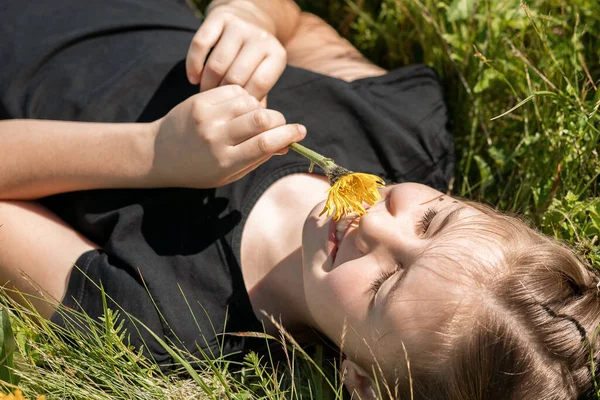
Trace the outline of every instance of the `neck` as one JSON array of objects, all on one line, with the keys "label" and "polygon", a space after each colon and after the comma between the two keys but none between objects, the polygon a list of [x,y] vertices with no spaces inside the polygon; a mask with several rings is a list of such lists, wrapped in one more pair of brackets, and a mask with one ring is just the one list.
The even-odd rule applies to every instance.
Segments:
[{"label": "neck", "polygon": [[272,321],[281,325],[288,331],[300,330],[308,326],[315,326],[308,310],[305,298],[302,271],[302,258],[300,248],[298,248],[274,266],[249,292],[256,315],[264,324],[268,333],[277,334],[279,329]]},{"label": "neck", "polygon": [[242,270],[245,282],[256,316],[263,321],[269,333],[277,333],[277,328],[270,320],[280,321],[287,330],[301,329],[307,326],[315,326],[306,304],[303,279],[301,247],[302,243],[302,231],[306,217],[315,205],[326,198],[326,191],[329,186],[325,178],[306,174],[295,174],[280,179],[268,188],[259,199],[247,219],[242,237]]}]

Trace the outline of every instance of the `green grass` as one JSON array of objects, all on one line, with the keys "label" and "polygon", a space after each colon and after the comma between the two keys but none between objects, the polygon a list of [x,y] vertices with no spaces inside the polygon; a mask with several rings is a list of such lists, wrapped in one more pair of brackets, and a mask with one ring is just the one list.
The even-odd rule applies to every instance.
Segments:
[{"label": "green grass", "polygon": [[600,93],[596,89],[600,81],[600,3],[593,0],[557,0],[529,1],[526,6],[515,0],[397,0],[344,2],[340,1],[318,2],[303,0],[300,4],[318,14],[332,24],[374,62],[389,69],[414,63],[426,63],[437,70],[443,84],[455,135],[458,164],[453,193],[494,205],[500,209],[521,214],[546,233],[567,241],[579,247],[596,267],[600,267],[600,200],[598,190],[600,179],[599,145]]},{"label": "green grass", "polygon": [[[105,317],[100,321],[93,321],[86,315],[71,310],[65,313],[71,321],[91,327],[88,335],[75,330],[63,329],[40,317],[29,309],[12,301],[4,294],[0,316],[0,325],[4,334],[1,355],[10,354],[10,360],[3,360],[0,372],[0,388],[7,392],[20,387],[28,399],[44,393],[48,399],[162,399],[169,400],[204,399],[209,400],[226,399],[341,399],[343,391],[334,361],[325,361],[321,346],[309,355],[283,330],[280,338],[261,335],[269,342],[286,349],[284,356],[275,357],[269,352],[263,355],[249,353],[240,361],[234,362],[224,358],[213,360],[195,357],[156,337],[178,363],[179,367],[174,374],[164,375],[154,362],[144,357],[141,352],[128,345],[128,339],[120,312],[105,309]],[[138,330],[147,329],[138,321]]]},{"label": "green grass", "polygon": [[[503,210],[520,213],[543,231],[577,246],[595,267],[600,267],[600,202],[598,187],[600,172],[599,152],[600,93],[597,89],[600,73],[600,3],[596,0],[535,0],[523,5],[515,0],[357,0],[353,2],[300,0],[303,8],[321,15],[362,51],[372,61],[388,69],[415,63],[425,63],[437,69],[444,87],[456,140],[458,165],[452,193],[492,204]],[[130,399],[303,398],[332,399],[341,397],[339,377],[317,350],[310,358],[286,339],[289,357],[273,371],[271,361],[253,354],[247,355],[241,373],[231,373],[226,359],[204,364],[204,371],[187,380],[164,376],[146,359],[121,343],[122,333],[114,314],[109,314],[107,323],[97,325],[93,341],[69,332],[58,335],[47,323],[35,324],[35,317],[17,307],[10,307],[12,327],[16,336],[13,377],[30,397],[44,393],[50,398],[71,399]]]}]

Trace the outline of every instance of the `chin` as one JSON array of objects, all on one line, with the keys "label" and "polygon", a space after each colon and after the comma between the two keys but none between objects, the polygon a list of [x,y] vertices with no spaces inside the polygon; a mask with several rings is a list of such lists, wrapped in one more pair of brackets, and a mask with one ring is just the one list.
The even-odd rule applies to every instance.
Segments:
[{"label": "chin", "polygon": [[335,223],[331,217],[319,216],[324,207],[325,201],[322,201],[313,208],[307,217],[303,226],[302,241],[303,269],[305,273],[309,270],[313,270],[321,273],[330,271],[333,264],[338,247],[335,237]]}]

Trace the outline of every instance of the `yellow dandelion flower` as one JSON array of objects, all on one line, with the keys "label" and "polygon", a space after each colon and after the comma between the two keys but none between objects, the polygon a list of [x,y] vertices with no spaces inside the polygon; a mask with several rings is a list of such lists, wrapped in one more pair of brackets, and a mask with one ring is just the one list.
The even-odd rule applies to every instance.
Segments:
[{"label": "yellow dandelion flower", "polygon": [[[23,395],[21,390],[19,389],[15,389],[14,394],[12,393],[4,394],[0,393],[0,400],[27,400]],[[45,395],[39,395],[36,400],[44,400],[46,399]]]},{"label": "yellow dandelion flower", "polygon": [[371,206],[382,197],[377,189],[385,185],[381,178],[375,175],[360,173],[350,173],[337,179],[335,183],[328,190],[328,197],[324,208],[320,215],[327,213],[327,217],[333,215],[334,221],[337,221],[344,215],[354,212],[361,216],[366,213],[363,202]]},{"label": "yellow dandelion flower", "polygon": [[375,175],[363,173],[356,173],[348,170],[335,164],[333,160],[325,157],[307,148],[294,142],[289,148],[293,150],[307,158],[312,162],[308,172],[312,172],[313,164],[316,164],[323,169],[329,179],[331,186],[328,192],[328,197],[324,208],[320,215],[327,213],[327,217],[333,215],[333,219],[337,221],[344,215],[353,212],[363,216],[366,212],[363,203],[373,206],[377,200],[382,199],[378,189],[386,184],[381,178]]}]

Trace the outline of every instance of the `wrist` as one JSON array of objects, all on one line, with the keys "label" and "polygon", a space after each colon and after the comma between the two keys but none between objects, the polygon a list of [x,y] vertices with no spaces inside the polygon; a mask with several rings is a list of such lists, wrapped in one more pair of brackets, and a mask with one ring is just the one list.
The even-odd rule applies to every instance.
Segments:
[{"label": "wrist", "polygon": [[154,188],[162,186],[153,172],[153,164],[156,138],[161,125],[162,119],[150,123],[138,124],[134,132],[130,132],[127,136],[130,157],[126,167],[125,173],[129,182],[126,186],[132,188]]}]

